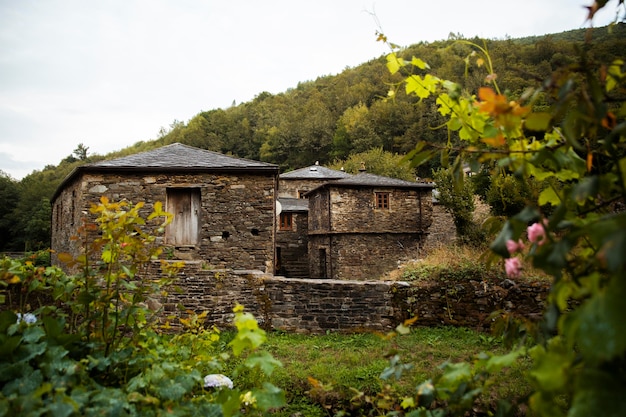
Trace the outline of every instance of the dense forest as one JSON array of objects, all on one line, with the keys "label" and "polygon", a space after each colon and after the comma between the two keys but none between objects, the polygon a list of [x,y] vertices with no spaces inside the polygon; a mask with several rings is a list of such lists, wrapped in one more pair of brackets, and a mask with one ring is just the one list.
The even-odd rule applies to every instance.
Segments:
[{"label": "dense forest", "polygon": [[[445,143],[456,140],[448,137],[447,129],[437,129],[443,122],[432,99],[418,100],[415,95],[407,96],[401,90],[390,99],[389,91],[400,84],[401,79],[391,76],[385,65],[386,59],[382,56],[353,68],[348,68],[339,74],[300,83],[292,89],[279,94],[261,92],[251,101],[224,109],[216,109],[199,113],[186,122],[174,120],[168,129],[162,129],[158,138],[135,143],[120,151],[106,155],[90,155],[85,145],[77,144],[76,150],[57,165],[34,171],[19,182],[0,171],[0,251],[30,251],[48,247],[50,232],[50,198],[65,176],[79,165],[145,151],[176,142],[246,158],[278,164],[283,172],[312,164],[335,165],[358,154],[370,152],[402,155],[412,150],[418,141],[424,140],[435,143]],[[468,39],[489,51],[500,84],[512,99],[523,95],[525,86],[546,81],[554,70],[565,65],[576,65],[577,48],[582,48],[585,36],[591,36],[588,30],[575,30],[541,37],[495,40]],[[472,48],[461,35],[450,34],[449,40],[416,44],[402,50],[406,58],[418,57],[429,63],[432,72],[441,78],[459,82],[469,91],[477,91],[484,83],[487,71],[468,63],[473,59]],[[589,59],[607,62],[626,52],[626,24],[618,24],[610,28],[593,28],[594,49],[588,52]],[[437,161],[421,167],[413,174],[425,178],[431,178]],[[549,106],[549,102],[538,101],[535,106]]]}]

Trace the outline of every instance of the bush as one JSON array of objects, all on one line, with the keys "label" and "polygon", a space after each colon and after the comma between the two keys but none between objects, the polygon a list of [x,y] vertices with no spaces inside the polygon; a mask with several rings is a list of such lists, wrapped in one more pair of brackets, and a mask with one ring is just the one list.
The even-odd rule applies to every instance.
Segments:
[{"label": "bush", "polygon": [[[212,346],[220,341],[220,331],[203,327],[203,315],[180,319],[186,332],[172,336],[162,334],[159,305],[155,299],[173,279],[177,265],[164,269],[165,275],[158,279],[140,279],[137,274],[161,252],[154,235],[146,234],[141,228],[147,220],[138,215],[143,204],[113,203],[103,198],[91,211],[98,214],[101,237],[87,247],[87,253],[75,260],[61,253],[58,257],[81,267],[83,274],[71,276],[54,267],[35,267],[31,261],[5,260],[0,264],[0,282],[4,286],[21,284],[26,297],[20,299],[16,312],[4,310],[0,315],[0,416],[80,415],[149,416],[173,412],[179,416],[215,416],[254,415],[284,404],[284,393],[266,379],[280,363],[258,349],[267,337],[253,316],[238,306],[234,308],[236,333],[228,343],[230,353],[211,355]],[[255,378],[239,379],[233,388],[207,387],[203,375],[222,372],[230,361],[238,365],[231,369],[234,376],[252,372]],[[162,230],[172,217],[157,203],[147,221],[157,222],[156,230]],[[23,299],[34,299],[41,292],[55,301],[35,307]]]}]

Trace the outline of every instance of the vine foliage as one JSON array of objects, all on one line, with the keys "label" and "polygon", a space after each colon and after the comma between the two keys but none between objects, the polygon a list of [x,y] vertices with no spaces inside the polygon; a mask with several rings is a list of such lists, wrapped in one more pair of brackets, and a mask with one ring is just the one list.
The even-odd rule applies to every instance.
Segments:
[{"label": "vine foliage", "polygon": [[[539,416],[626,416],[626,324],[622,302],[626,296],[626,97],[626,67],[623,58],[604,63],[592,60],[593,39],[577,48],[577,63],[557,69],[550,78],[514,97],[501,89],[486,46],[461,40],[475,49],[465,62],[485,71],[485,85],[475,92],[465,91],[460,84],[439,78],[430,72],[429,64],[418,57],[405,57],[395,45],[386,59],[389,72],[403,74],[403,81],[392,88],[390,98],[403,91],[422,100],[434,98],[449,134],[448,144],[443,147],[420,141],[407,158],[415,167],[439,155],[444,166],[449,166],[457,183],[464,182],[463,168],[469,167],[475,174],[488,167],[493,178],[511,174],[520,181],[540,184],[538,191],[529,196],[525,208],[505,219],[491,244],[491,261],[505,260],[507,273],[514,279],[524,273],[524,265],[533,265],[552,276],[552,288],[543,323],[539,331],[517,345],[510,354],[498,357],[486,356],[473,361],[444,367],[442,377],[419,386],[415,398],[406,400],[408,415],[438,415],[427,408],[432,399],[449,402],[448,412],[462,414],[467,411],[486,385],[484,375],[505,368],[520,357],[531,357],[533,365],[527,373],[534,389],[525,402]],[[589,19],[600,8],[608,2],[596,2],[589,9]],[[512,412],[510,402],[500,407],[500,414]],[[616,6],[623,8],[625,4],[620,0]],[[379,39],[386,42],[385,36],[380,34]]]}]

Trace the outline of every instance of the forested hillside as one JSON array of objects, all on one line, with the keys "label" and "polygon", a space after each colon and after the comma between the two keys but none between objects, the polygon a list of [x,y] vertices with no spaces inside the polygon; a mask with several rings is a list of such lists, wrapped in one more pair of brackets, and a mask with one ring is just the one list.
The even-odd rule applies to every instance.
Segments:
[{"label": "forested hillside", "polygon": [[[278,164],[283,172],[315,163],[328,164],[374,149],[401,155],[411,150],[420,139],[441,144],[456,138],[448,138],[446,129],[436,129],[443,123],[431,99],[419,100],[400,91],[391,100],[387,93],[401,79],[392,77],[385,66],[386,60],[383,56],[337,74],[299,83],[292,89],[276,95],[260,91],[254,100],[225,109],[217,109],[199,113],[186,122],[175,121],[155,139],[137,142],[121,151],[105,155],[90,155],[82,145],[56,166],[48,166],[32,173],[19,182],[0,174],[0,251],[41,249],[49,246],[50,222],[50,197],[65,176],[80,164],[140,152],[176,142],[233,155]],[[576,48],[582,48],[584,37],[591,35],[585,29],[540,37],[484,41],[477,39],[470,40],[489,49],[500,85],[513,98],[521,96],[529,83],[542,83],[562,64],[575,64]],[[459,37],[452,36],[446,41],[416,44],[403,50],[406,58],[419,57],[430,64],[432,72],[442,78],[462,83],[468,91],[478,91],[488,73],[466,63],[472,58],[472,49]],[[618,24],[611,29],[595,28],[591,34],[597,42],[587,57],[607,62],[623,55],[626,50],[626,24]],[[417,175],[430,178],[433,165],[421,167]],[[536,106],[550,105],[539,101]]]}]

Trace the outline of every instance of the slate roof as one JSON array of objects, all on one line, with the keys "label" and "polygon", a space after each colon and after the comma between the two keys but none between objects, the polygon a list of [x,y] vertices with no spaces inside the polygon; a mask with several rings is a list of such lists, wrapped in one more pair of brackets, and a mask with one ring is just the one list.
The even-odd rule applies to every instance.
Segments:
[{"label": "slate roof", "polygon": [[114,170],[121,169],[144,170],[142,169],[159,170],[163,169],[200,170],[258,169],[274,171],[278,169],[277,165],[224,155],[223,154],[178,143],[175,143],[152,150],[110,160],[101,161],[91,164],[84,165],[82,169],[109,169]]},{"label": "slate roof", "polygon": [[278,202],[280,203],[282,212],[308,212],[309,207],[308,203],[309,203],[307,199],[290,198],[286,198],[280,197],[282,198],[278,198]]},{"label": "slate roof", "polygon": [[411,188],[432,189],[436,186],[432,183],[416,182],[402,180],[393,178],[376,175],[368,173],[361,173],[345,178],[329,182],[308,192],[307,195],[318,189],[325,187],[370,187],[393,188]]},{"label": "slate roof", "polygon": [[54,201],[62,189],[80,172],[133,173],[138,172],[173,173],[214,172],[251,173],[268,173],[277,175],[279,171],[278,165],[271,164],[247,159],[233,157],[179,143],[175,143],[160,148],[110,160],[106,160],[80,166],[74,169],[63,181],[57,189],[52,199]]},{"label": "slate roof", "polygon": [[335,170],[322,166],[316,164],[311,166],[284,173],[279,176],[279,179],[298,180],[310,179],[329,180],[345,178],[351,177],[352,175],[342,171]]}]

